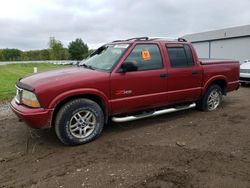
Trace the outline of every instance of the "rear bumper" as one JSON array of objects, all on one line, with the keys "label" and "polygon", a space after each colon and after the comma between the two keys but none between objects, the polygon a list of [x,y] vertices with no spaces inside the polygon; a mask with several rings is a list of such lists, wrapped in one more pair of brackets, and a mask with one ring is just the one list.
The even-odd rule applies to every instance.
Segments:
[{"label": "rear bumper", "polygon": [[29,127],[41,129],[42,128],[49,128],[51,127],[51,123],[52,117],[53,109],[34,108],[29,108],[25,106],[17,104],[15,100],[13,99],[11,102],[11,108],[13,112],[29,126]]}]

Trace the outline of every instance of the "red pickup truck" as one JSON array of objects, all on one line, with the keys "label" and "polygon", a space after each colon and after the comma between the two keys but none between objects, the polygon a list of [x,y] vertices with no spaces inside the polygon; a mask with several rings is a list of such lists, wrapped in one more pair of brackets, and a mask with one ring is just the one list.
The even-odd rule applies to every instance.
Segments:
[{"label": "red pickup truck", "polygon": [[104,126],[109,119],[118,122],[122,122],[184,109],[190,108],[195,106],[199,109],[205,111],[211,111],[216,109],[222,101],[222,96],[228,92],[239,89],[239,62],[230,60],[198,59],[197,55],[192,45],[184,39],[172,40],[168,40],[157,38],[140,37],[126,40],[113,41],[100,47],[85,60],[76,67],[65,68],[36,74],[20,79],[16,84],[17,94],[11,103],[12,110],[32,128],[49,128],[53,127],[58,137],[64,144],[71,145],[82,144],[91,141],[100,135]]}]

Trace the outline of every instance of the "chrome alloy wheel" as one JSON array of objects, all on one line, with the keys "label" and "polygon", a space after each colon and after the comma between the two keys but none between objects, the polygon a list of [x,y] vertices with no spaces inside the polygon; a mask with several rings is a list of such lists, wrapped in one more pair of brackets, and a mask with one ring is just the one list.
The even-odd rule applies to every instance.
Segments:
[{"label": "chrome alloy wheel", "polygon": [[79,139],[85,138],[92,134],[95,129],[97,123],[96,118],[96,117],[91,111],[87,110],[83,110],[74,114],[71,119],[69,125],[69,130],[72,135],[77,138],[81,138]]},{"label": "chrome alloy wheel", "polygon": [[207,102],[209,112],[210,111],[215,110],[219,105],[221,101],[221,95],[220,91],[219,91],[216,89],[214,89],[210,94],[208,97]]}]

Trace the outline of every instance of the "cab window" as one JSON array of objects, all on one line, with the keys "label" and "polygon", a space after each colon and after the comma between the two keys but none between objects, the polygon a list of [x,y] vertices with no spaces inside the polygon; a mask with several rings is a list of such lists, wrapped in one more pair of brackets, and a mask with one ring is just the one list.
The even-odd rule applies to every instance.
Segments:
[{"label": "cab window", "polygon": [[182,67],[187,67],[194,66],[194,61],[193,59],[191,50],[189,46],[187,45],[182,45],[184,46],[172,47],[167,47],[169,57],[170,61],[171,67],[175,68]]},{"label": "cab window", "polygon": [[163,67],[163,64],[160,51],[157,45],[153,44],[139,44],[135,46],[135,47],[128,57],[127,57],[125,61],[128,62],[133,62],[137,65],[138,69],[137,71],[151,70],[164,68]]}]

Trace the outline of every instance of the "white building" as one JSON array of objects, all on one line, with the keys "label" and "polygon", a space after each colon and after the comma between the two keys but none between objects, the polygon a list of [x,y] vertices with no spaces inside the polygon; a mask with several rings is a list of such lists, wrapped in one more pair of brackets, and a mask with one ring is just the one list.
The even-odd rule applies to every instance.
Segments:
[{"label": "white building", "polygon": [[212,58],[233,59],[238,60],[242,63],[245,59],[250,59],[250,25],[243,26],[235,27],[211,31],[192,34],[190,34],[183,36],[187,41],[192,42],[197,52],[199,57],[204,58]]}]

